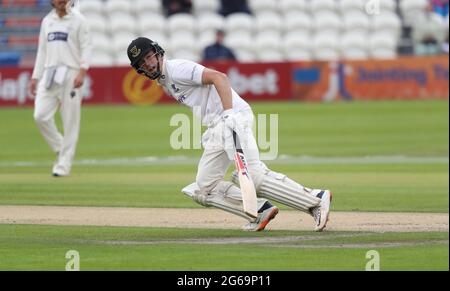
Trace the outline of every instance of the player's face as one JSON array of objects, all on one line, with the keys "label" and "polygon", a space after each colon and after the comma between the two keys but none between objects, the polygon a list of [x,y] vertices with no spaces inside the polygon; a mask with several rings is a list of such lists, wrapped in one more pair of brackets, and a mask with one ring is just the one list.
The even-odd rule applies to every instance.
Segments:
[{"label": "player's face", "polygon": [[146,71],[151,74],[153,74],[157,73],[158,67],[158,59],[155,52],[151,51],[143,58],[143,59],[141,62],[139,67],[145,71]]},{"label": "player's face", "polygon": [[64,11],[66,8],[67,3],[68,5],[69,0],[52,0],[52,3],[55,8],[60,11]]}]

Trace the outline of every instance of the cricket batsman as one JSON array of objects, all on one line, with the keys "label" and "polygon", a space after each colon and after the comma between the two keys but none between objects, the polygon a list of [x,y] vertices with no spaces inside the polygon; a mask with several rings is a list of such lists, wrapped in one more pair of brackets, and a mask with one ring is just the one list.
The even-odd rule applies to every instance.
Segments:
[{"label": "cricket batsman", "polygon": [[[169,60],[164,57],[165,51],[158,43],[142,36],[130,42],[127,53],[132,67],[140,74],[152,80],[156,80],[166,93],[174,98],[180,103],[190,107],[204,125],[208,127],[202,137],[204,151],[198,166],[196,182],[184,188],[182,192],[190,196],[196,202],[207,207],[212,206],[245,218],[248,222],[242,229],[248,231],[261,231],[278,213],[278,208],[270,203],[267,199],[295,208],[312,216],[315,222],[315,231],[322,231],[326,226],[328,220],[332,195],[330,190],[310,189],[292,180],[285,175],[271,171],[264,163],[260,161],[258,148],[252,129],[254,117],[251,107],[231,87],[228,77],[224,74],[191,61],[178,59]],[[236,132],[239,137],[246,159],[248,170],[253,182],[258,197],[257,202],[258,213],[256,219],[243,212],[243,207],[241,189],[234,183],[224,180],[228,167],[232,164],[234,151],[233,138],[232,132]],[[235,172],[232,181],[236,181]]]}]

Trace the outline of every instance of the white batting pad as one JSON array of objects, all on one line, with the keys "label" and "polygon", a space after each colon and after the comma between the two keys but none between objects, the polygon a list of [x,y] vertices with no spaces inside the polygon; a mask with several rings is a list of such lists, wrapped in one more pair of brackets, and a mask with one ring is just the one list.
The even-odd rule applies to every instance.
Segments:
[{"label": "white batting pad", "polygon": [[[212,206],[242,217],[253,223],[255,219],[245,214],[243,208],[241,191],[237,186],[230,182],[225,181],[221,181],[210,191],[201,190],[195,182],[182,189],[182,192],[190,197],[199,204],[207,207]],[[267,201],[266,199],[257,199],[257,208],[260,209]]]},{"label": "white batting pad", "polygon": [[[314,207],[319,205],[321,200],[312,194],[312,190],[303,186],[292,180],[285,175],[268,170],[265,174],[257,191],[258,197],[262,197],[267,199],[272,200],[299,210],[308,213],[310,208]],[[232,179],[233,182],[238,185],[237,173],[233,172]]]}]

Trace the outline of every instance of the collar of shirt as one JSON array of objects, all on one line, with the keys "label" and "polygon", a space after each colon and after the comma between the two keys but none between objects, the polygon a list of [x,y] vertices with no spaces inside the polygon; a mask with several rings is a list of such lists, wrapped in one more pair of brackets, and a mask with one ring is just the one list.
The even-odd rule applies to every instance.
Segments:
[{"label": "collar of shirt", "polygon": [[165,56],[163,59],[161,71],[161,77],[156,81],[162,86],[164,86],[166,84],[167,80],[167,67],[166,63],[167,63]]}]

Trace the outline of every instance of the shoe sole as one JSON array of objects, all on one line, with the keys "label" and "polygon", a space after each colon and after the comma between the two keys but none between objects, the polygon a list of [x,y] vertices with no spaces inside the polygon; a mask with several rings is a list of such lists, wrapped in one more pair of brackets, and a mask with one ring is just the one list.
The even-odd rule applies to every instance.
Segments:
[{"label": "shoe sole", "polygon": [[279,211],[279,209],[278,208],[274,208],[266,219],[261,223],[259,228],[255,231],[260,231],[264,230],[267,225],[271,220],[275,218]]},{"label": "shoe sole", "polygon": [[[323,230],[327,227],[326,226],[329,220],[329,216],[330,210],[329,208],[328,211],[325,216],[326,218],[325,222],[323,226],[324,227],[318,227],[314,230],[318,232],[324,231]],[[332,192],[328,190],[330,194],[330,205],[333,197]]]}]

